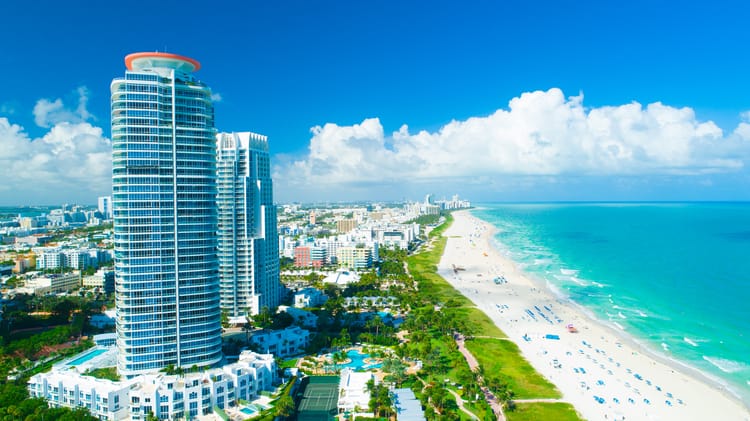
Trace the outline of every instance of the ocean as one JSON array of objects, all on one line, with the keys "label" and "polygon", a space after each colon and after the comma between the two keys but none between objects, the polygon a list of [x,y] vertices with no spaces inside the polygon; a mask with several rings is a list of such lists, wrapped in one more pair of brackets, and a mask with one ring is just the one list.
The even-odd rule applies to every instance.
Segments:
[{"label": "ocean", "polygon": [[544,282],[559,295],[578,304],[599,320],[626,333],[653,352],[688,365],[721,382],[745,402],[750,402],[750,203],[593,203],[533,204],[483,204],[472,212],[478,217],[496,226],[499,231],[495,239],[499,251],[516,262],[530,276]]}]

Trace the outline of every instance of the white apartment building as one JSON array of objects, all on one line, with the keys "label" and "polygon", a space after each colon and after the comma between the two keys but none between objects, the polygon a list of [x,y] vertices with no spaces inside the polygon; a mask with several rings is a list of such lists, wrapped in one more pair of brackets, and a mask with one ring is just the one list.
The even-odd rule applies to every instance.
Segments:
[{"label": "white apartment building", "polygon": [[277,211],[273,201],[268,140],[266,136],[250,132],[220,133],[216,136],[217,167],[218,246],[221,306],[231,317],[258,314],[263,307],[274,308],[278,306],[284,293],[279,276],[279,252],[277,222]]},{"label": "white apartment building", "polygon": [[291,307],[284,305],[280,305],[277,309],[277,313],[287,313],[294,319],[295,323],[303,327],[308,328],[316,328],[317,326],[318,316],[311,312],[299,308]]},{"label": "white apartment building", "polygon": [[36,269],[41,270],[60,268],[65,266],[65,257],[62,253],[61,249],[57,248],[35,248],[33,250],[36,255]]},{"label": "white apartment building", "polygon": [[219,283],[219,260],[217,254],[217,218],[216,145],[213,107],[210,88],[193,75],[201,66],[196,60],[171,53],[143,52],[126,55],[124,77],[113,79],[111,84],[112,162],[113,215],[117,322],[118,372],[127,377],[156,372],[170,365],[186,368],[214,366],[222,360]]},{"label": "white apartment building", "polygon": [[239,360],[235,363],[197,373],[180,375],[152,374],[144,375],[131,387],[129,406],[130,418],[135,421],[145,420],[149,413],[161,419],[180,419],[184,417],[192,419],[213,412],[214,406],[222,409],[235,406],[239,399],[250,401],[258,397],[262,390],[273,390],[273,384],[275,380],[276,366],[273,355],[264,355],[245,351],[240,354]]},{"label": "white apartment building", "polygon": [[258,346],[260,352],[273,354],[277,357],[282,358],[299,354],[304,352],[305,347],[309,344],[310,332],[297,326],[291,326],[283,330],[254,332],[250,339],[252,343]]},{"label": "white apartment building", "polygon": [[98,198],[98,210],[104,219],[112,219],[113,215],[112,206],[112,196],[103,196]]},{"label": "white apartment building", "polygon": [[94,416],[102,420],[117,421],[125,419],[129,416],[128,405],[128,395],[132,382],[116,382],[82,375],[74,371],[54,370],[50,372],[37,374],[31,377],[27,385],[31,398],[44,398],[51,407],[85,408]]},{"label": "white apartment building", "polygon": [[276,377],[276,366],[273,355],[246,351],[241,353],[238,362],[196,373],[173,375],[161,373],[141,375],[125,381],[112,381],[82,375],[66,365],[56,366],[51,372],[36,374],[28,381],[28,389],[31,397],[45,398],[51,407],[85,408],[101,420],[116,421],[127,419],[136,421],[145,420],[150,413],[162,420],[193,418],[213,412],[213,407],[225,408],[233,406],[241,399],[250,401],[258,397],[261,391],[272,390]]},{"label": "white apartment building", "polygon": [[321,291],[315,288],[309,287],[310,288],[305,288],[298,291],[294,294],[294,307],[299,308],[318,307],[322,305],[328,300],[328,296]]}]

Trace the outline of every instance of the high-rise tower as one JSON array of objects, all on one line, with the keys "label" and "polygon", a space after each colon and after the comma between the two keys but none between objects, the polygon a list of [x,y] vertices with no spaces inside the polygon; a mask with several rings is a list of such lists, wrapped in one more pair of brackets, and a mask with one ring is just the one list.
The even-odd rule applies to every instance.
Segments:
[{"label": "high-rise tower", "polygon": [[257,314],[262,307],[274,308],[280,304],[282,288],[279,278],[279,258],[276,208],[273,204],[273,200],[267,137],[249,132],[223,133],[217,135],[218,196],[217,201],[219,215],[218,244],[220,264],[221,303],[223,311],[227,311],[230,316]]},{"label": "high-rise tower", "polygon": [[127,56],[125,77],[113,79],[111,86],[113,161],[113,208],[114,212],[118,371],[128,377],[170,366],[187,368],[213,365],[222,360],[218,266],[216,232],[217,227],[216,196],[216,148],[213,107],[209,87],[193,78],[192,72],[199,69],[199,62],[189,58],[167,53],[135,53]]}]

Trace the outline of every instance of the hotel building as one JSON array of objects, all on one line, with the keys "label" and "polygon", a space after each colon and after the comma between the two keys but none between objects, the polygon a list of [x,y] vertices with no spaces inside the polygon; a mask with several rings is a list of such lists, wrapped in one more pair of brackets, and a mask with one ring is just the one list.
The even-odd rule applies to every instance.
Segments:
[{"label": "hotel building", "polygon": [[201,67],[194,59],[167,53],[134,53],[125,58],[126,70],[124,78],[115,78],[111,84],[113,166],[113,199],[117,325],[118,371],[126,377],[157,371],[169,365],[186,368],[212,366],[222,360],[218,268],[216,232],[217,227],[216,198],[216,135],[210,89],[191,74]]},{"label": "hotel building", "polygon": [[276,208],[273,203],[272,186],[267,137],[251,132],[221,133],[217,135],[217,165],[218,247],[220,263],[220,285],[221,307],[232,317],[258,314],[263,307],[274,309],[279,305],[283,290],[279,276],[279,258]]}]

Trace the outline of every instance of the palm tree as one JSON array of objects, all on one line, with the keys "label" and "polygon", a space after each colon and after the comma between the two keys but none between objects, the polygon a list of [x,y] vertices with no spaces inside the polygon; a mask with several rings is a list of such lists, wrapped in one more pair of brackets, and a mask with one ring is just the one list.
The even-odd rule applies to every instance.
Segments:
[{"label": "palm tree", "polygon": [[295,407],[294,402],[290,396],[285,394],[277,401],[275,405],[275,409],[276,415],[281,417],[286,418],[293,414]]},{"label": "palm tree", "polygon": [[249,343],[250,341],[250,335],[253,329],[253,327],[249,320],[243,325],[243,330],[245,331],[246,335],[246,343]]}]

